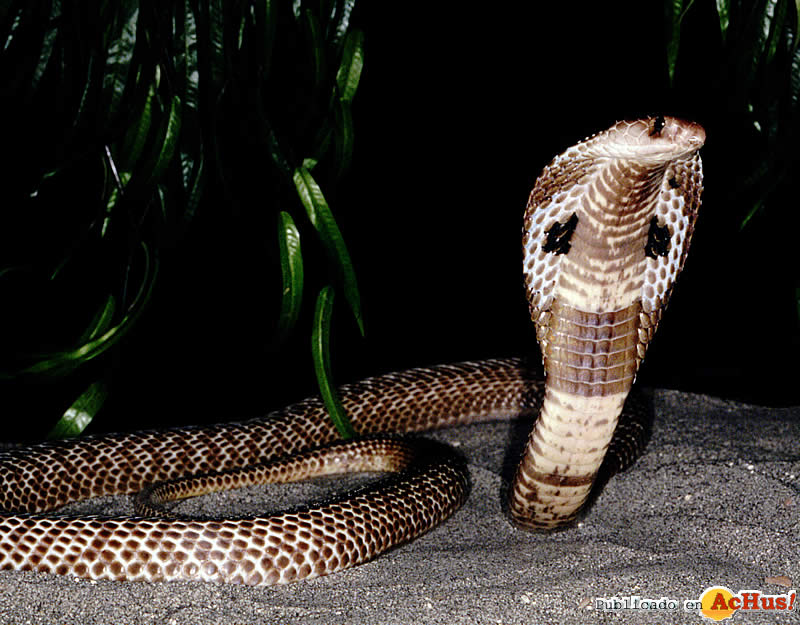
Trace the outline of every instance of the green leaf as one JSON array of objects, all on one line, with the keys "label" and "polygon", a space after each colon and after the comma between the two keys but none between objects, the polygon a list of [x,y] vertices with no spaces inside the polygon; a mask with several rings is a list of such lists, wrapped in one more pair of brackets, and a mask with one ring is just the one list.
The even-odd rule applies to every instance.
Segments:
[{"label": "green leaf", "polygon": [[97,313],[80,339],[78,344],[82,344],[96,338],[107,331],[111,325],[116,307],[116,302],[113,295],[109,295],[101,309]]},{"label": "green leaf", "polygon": [[795,0],[795,20],[794,41],[792,47],[792,54],[798,49],[798,45],[800,42],[800,0]]},{"label": "green leaf", "polygon": [[75,437],[82,433],[102,407],[109,394],[106,385],[102,382],[94,382],[75,401],[47,435],[47,439],[61,439]]},{"label": "green leaf", "polygon": [[667,17],[668,27],[667,50],[667,61],[670,85],[672,85],[679,51],[681,18],[683,13],[683,0],[666,0],[665,10]]},{"label": "green leaf", "polygon": [[324,248],[330,260],[337,269],[342,283],[345,296],[363,336],[364,328],[361,310],[359,293],[354,269],[346,246],[337,224],[319,186],[305,167],[295,169],[293,177],[296,189],[312,224],[317,231]]},{"label": "green leaf", "polygon": [[684,18],[694,3],[694,0],[690,0],[684,5],[685,0],[665,0],[665,12],[669,26],[667,40],[667,58],[669,78],[670,85],[673,86],[675,69],[679,52],[681,26]]},{"label": "green leaf", "polygon": [[138,163],[145,146],[151,126],[152,116],[152,103],[156,90],[156,83],[151,83],[140,114],[136,122],[129,126],[121,144],[115,151],[117,161],[122,169],[131,170]]},{"label": "green leaf", "polygon": [[80,127],[84,118],[84,114],[90,109],[90,96],[95,92],[94,88],[101,78],[95,75],[100,73],[95,70],[98,62],[94,56],[90,56],[87,63],[85,75],[86,79],[82,89],[80,98],[72,122],[72,128],[76,129]]},{"label": "green leaf", "polygon": [[[126,171],[117,172],[118,177],[109,195],[106,205],[105,213],[101,229],[101,237],[105,237],[108,234],[115,208],[125,194],[125,190],[132,176],[130,172]],[[114,167],[114,162],[110,160],[109,167]]]},{"label": "green leaf", "polygon": [[258,38],[261,58],[261,64],[262,76],[265,78],[269,75],[272,61],[272,52],[274,48],[278,18],[278,0],[260,0],[256,2],[256,13],[257,17],[255,27]]},{"label": "green leaf", "polygon": [[182,67],[185,86],[183,93],[183,100],[188,109],[196,112],[199,108],[199,84],[200,76],[198,58],[198,38],[196,18],[192,8],[192,2],[185,0],[183,13],[184,17],[182,44],[183,49],[182,60]]},{"label": "green leaf", "polygon": [[303,263],[299,232],[292,218],[288,213],[281,211],[278,216],[278,238],[283,290],[282,293],[281,308],[276,335],[278,343],[282,343],[296,324],[301,306],[304,282]]},{"label": "green leaf", "polygon": [[335,115],[336,127],[336,150],[337,172],[340,175],[347,170],[352,160],[352,156],[354,147],[354,134],[351,107],[350,103],[346,101],[340,101]]},{"label": "green leaf", "polygon": [[288,179],[292,176],[292,168],[288,161],[284,155],[275,132],[269,120],[266,115],[263,99],[262,87],[260,84],[256,89],[258,130],[260,134],[260,139],[266,148],[273,162],[281,173]]},{"label": "green leaf", "polygon": [[158,213],[165,224],[168,220],[168,203],[169,203],[167,191],[164,184],[159,183],[156,184],[154,198],[157,203]]},{"label": "green leaf", "polygon": [[170,107],[168,114],[166,127],[161,148],[159,152],[155,167],[152,174],[154,179],[158,179],[171,161],[179,138],[182,120],[182,103],[181,99],[178,95],[174,95],[171,100]]},{"label": "green leaf", "polygon": [[790,89],[791,109],[796,111],[800,103],[800,46],[796,46],[794,50],[792,56],[790,75]]},{"label": "green leaf", "polygon": [[763,197],[755,202],[750,209],[747,214],[740,223],[739,229],[740,231],[744,229],[755,215],[759,212],[763,204]]},{"label": "green leaf", "polygon": [[319,87],[324,79],[325,69],[324,42],[320,25],[316,16],[311,10],[306,9],[303,13],[307,36],[312,53],[313,69],[313,82],[315,89]]},{"label": "green leaf", "polygon": [[169,108],[160,129],[159,136],[156,142],[156,149],[151,155],[142,173],[144,184],[148,186],[154,184],[158,180],[173,158],[179,137],[182,118],[182,112],[181,101],[179,95],[174,95],[171,99]]},{"label": "green leaf", "polygon": [[344,44],[341,63],[336,76],[336,84],[339,97],[346,102],[352,101],[358,85],[363,67],[364,58],[363,45],[363,33],[359,30],[354,30],[347,34]]},{"label": "green leaf", "polygon": [[224,14],[222,0],[201,0],[206,6],[209,33],[208,42],[208,47],[210,58],[210,75],[213,88],[213,94],[217,94],[221,90],[225,75],[225,62],[224,45],[225,35]]},{"label": "green leaf", "polygon": [[730,0],[716,0],[716,6],[720,27],[722,42],[725,43],[727,39],[727,34],[730,22]]},{"label": "green leaf", "polygon": [[787,16],[789,0],[777,0],[770,5],[773,10],[771,22],[769,29],[769,35],[766,47],[766,62],[770,63],[774,57],[782,35]]},{"label": "green leaf", "polygon": [[17,372],[9,373],[0,373],[0,379],[12,379],[21,375],[63,375],[71,371],[88,361],[100,355],[113,346],[127,334],[141,315],[152,294],[158,270],[157,256],[151,259],[147,245],[142,241],[142,246],[145,257],[145,268],[143,281],[137,294],[126,314],[118,324],[72,350],[47,354],[38,362]]},{"label": "green leaf", "polygon": [[55,42],[59,31],[57,27],[60,21],[61,15],[61,0],[53,0],[51,7],[48,26],[46,30],[38,61],[35,67],[31,83],[31,90],[35,90],[38,86],[46,70],[50,60]]},{"label": "green leaf", "polygon": [[312,332],[312,356],[315,372],[323,402],[340,435],[345,439],[355,437],[355,431],[346,413],[333,383],[331,367],[329,342],[334,294],[332,287],[327,286],[322,289],[317,297]]},{"label": "green leaf", "polygon": [[744,78],[744,84],[750,85],[760,62],[764,55],[768,45],[775,10],[775,6],[778,0],[766,0],[762,8],[760,16],[755,16],[755,22],[752,43],[748,52],[744,54],[745,67]]},{"label": "green leaf", "polygon": [[139,13],[138,0],[121,0],[118,9],[118,13],[106,33],[108,49],[103,80],[103,90],[108,107],[108,119],[114,119],[119,111],[119,107],[124,93],[130,71],[130,67],[136,45],[136,36]]}]

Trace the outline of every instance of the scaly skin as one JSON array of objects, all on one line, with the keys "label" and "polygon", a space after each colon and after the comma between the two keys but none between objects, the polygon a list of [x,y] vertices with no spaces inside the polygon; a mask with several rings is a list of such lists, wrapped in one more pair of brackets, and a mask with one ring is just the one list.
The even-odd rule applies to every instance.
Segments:
[{"label": "scaly skin", "polygon": [[699,125],[664,116],[631,122],[621,122],[566,151],[545,169],[531,194],[526,213],[523,240],[527,293],[541,348],[546,377],[546,388],[541,412],[529,440],[510,493],[509,508],[513,521],[524,528],[549,530],[572,522],[586,499],[608,448],[624,403],[677,276],[683,265],[700,203],[702,168],[698,151],[706,137]]},{"label": "scaly skin", "polygon": [[[324,575],[359,564],[434,527],[455,511],[467,497],[468,473],[460,456],[438,445],[373,437],[314,451],[337,440],[337,434],[320,400],[310,399],[258,420],[207,427],[112,435],[37,445],[0,452],[0,553],[0,569],[34,570],[97,579],[163,581],[183,579],[229,583],[278,584]],[[623,403],[686,256],[703,187],[699,151],[705,135],[698,125],[660,117],[621,123],[567,150],[544,170],[532,192],[525,218],[525,284],[546,370],[546,387],[516,359],[502,359],[410,370],[373,378],[341,388],[341,399],[359,433],[409,432],[479,421],[533,415],[542,406],[510,493],[510,512],[515,522],[527,528],[550,529],[571,521],[585,499],[605,453]],[[369,468],[399,470],[393,479],[339,500],[273,516],[206,521],[165,518],[156,506],[162,500],[244,480],[291,481],[295,477]],[[49,516],[42,513],[72,501],[100,495],[137,493],[152,483],[215,471],[234,473],[153,489],[156,501],[145,500],[141,508],[159,519]],[[280,456],[300,454],[301,458],[284,462]],[[255,463],[268,463],[267,467],[244,468]]]}]

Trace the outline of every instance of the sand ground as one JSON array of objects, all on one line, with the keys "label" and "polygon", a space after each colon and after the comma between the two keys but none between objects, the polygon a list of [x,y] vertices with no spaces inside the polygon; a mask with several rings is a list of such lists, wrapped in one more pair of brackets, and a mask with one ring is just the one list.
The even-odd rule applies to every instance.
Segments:
[{"label": "sand ground", "polygon": [[[800,585],[800,408],[761,408],[672,391],[656,391],[654,431],[645,453],[632,468],[609,481],[578,525],[552,535],[534,535],[512,528],[501,507],[508,470],[510,441],[526,430],[524,424],[492,423],[439,432],[434,436],[459,447],[469,460],[473,487],[467,504],[451,519],[432,532],[365,565],[324,578],[281,587],[254,588],[194,583],[153,584],[87,581],[26,572],[0,572],[0,623],[57,625],[220,624],[461,624],[712,623],[694,611],[684,612],[683,600],[697,600],[707,587],[724,586],[734,591],[753,589],[780,595]],[[209,496],[192,503],[207,512],[260,512],[317,495],[328,483],[297,486],[248,489],[230,494]],[[598,610],[597,598],[676,599],[675,611]],[[729,623],[800,623],[800,608],[791,613],[738,612]],[[88,501],[81,510],[108,513],[125,511],[128,501]]]}]

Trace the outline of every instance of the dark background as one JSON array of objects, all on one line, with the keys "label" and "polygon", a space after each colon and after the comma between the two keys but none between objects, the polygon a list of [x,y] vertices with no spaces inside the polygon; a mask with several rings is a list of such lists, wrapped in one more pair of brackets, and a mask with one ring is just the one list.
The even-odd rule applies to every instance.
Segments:
[{"label": "dark background", "polygon": [[[365,32],[365,67],[354,105],[356,144],[352,171],[328,198],[351,253],[359,280],[367,334],[362,340],[341,293],[337,297],[332,348],[334,375],[338,383],[406,367],[516,354],[538,355],[521,284],[521,214],[537,175],[552,157],[589,134],[606,128],[618,120],[662,112],[692,119],[706,127],[704,200],[688,262],[640,374],[639,383],[770,405],[799,403],[796,354],[800,344],[794,288],[798,225],[795,202],[774,200],[743,231],[738,226],[751,205],[730,195],[731,163],[742,151],[739,135],[751,125],[727,100],[714,7],[694,10],[686,24],[674,90],[668,88],[661,3],[531,3],[479,9],[446,2],[406,8],[364,2],[353,19]],[[70,384],[78,394],[100,369],[113,368],[113,395],[91,429],[115,430],[252,417],[315,392],[307,329],[320,279],[309,274],[301,325],[290,342],[277,356],[265,349],[275,325],[279,279],[272,213],[260,223],[236,214],[200,213],[187,237],[163,255],[157,294],[138,327],[113,357],[103,358],[56,388],[26,382],[9,395],[10,410],[25,436],[41,435],[63,411],[61,390]],[[324,262],[307,229],[303,247],[309,261]],[[252,202],[261,203],[254,180]]]}]

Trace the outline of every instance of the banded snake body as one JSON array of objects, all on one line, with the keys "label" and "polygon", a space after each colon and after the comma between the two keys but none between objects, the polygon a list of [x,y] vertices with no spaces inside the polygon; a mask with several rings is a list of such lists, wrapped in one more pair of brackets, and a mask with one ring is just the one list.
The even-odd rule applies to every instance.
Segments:
[{"label": "banded snake body", "polygon": [[[374,435],[342,443],[320,400],[311,398],[261,419],[224,425],[100,436],[10,449],[0,456],[0,569],[28,569],[95,579],[160,581],[186,579],[252,584],[282,583],[323,575],[363,562],[396,545],[415,538],[451,515],[467,497],[468,475],[464,460],[446,448],[420,439]],[[571,523],[585,501],[610,442],[624,402],[687,255],[702,192],[701,148],[706,136],[701,126],[664,115],[619,123],[567,149],[543,169],[525,211],[523,241],[525,287],[542,354],[546,381],[533,378],[518,359],[498,359],[393,373],[341,387],[343,403],[360,435],[420,431],[444,426],[539,413],[510,489],[507,509],[516,526],[544,531]],[[160,506],[163,501],[251,481],[282,481],[352,470],[396,471],[391,479],[337,500],[269,517],[204,520],[170,518]],[[109,494],[144,492],[138,507],[147,517],[101,518],[43,514],[71,501]]]}]

